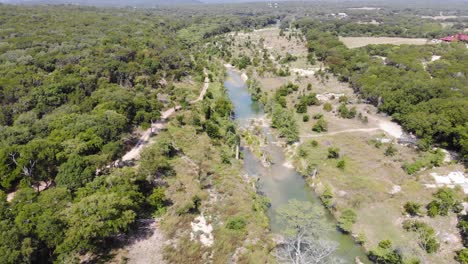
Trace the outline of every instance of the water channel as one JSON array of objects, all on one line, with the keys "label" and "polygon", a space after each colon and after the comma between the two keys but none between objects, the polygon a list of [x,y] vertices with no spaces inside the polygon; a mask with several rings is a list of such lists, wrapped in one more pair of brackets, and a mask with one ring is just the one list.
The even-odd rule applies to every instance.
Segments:
[{"label": "water channel", "polygon": [[[292,199],[311,202],[315,204],[320,204],[320,201],[316,194],[308,187],[303,177],[289,166],[285,166],[286,160],[284,154],[283,149],[275,144],[276,137],[271,132],[270,128],[264,127],[264,133],[266,134],[267,144],[264,150],[269,153],[272,163],[270,167],[266,168],[262,165],[261,161],[257,158],[247,149],[242,149],[244,160],[244,169],[247,174],[254,177],[258,177],[260,191],[266,195],[270,200],[271,206],[269,210],[270,224],[273,233],[280,233],[280,228],[275,217],[275,211],[280,207]],[[252,101],[251,97],[244,81],[239,73],[231,69],[227,69],[227,78],[224,85],[234,106],[234,110],[237,121],[240,127],[244,127],[249,124],[250,120],[264,116],[263,110],[257,103]],[[330,232],[327,233],[327,239],[335,241],[339,243],[339,249],[335,252],[336,257],[342,259],[344,263],[354,263],[357,256],[364,263],[369,263],[362,248],[353,241],[350,236],[343,234],[336,229],[336,223],[333,217],[329,213],[325,213],[326,220],[330,225]]]}]

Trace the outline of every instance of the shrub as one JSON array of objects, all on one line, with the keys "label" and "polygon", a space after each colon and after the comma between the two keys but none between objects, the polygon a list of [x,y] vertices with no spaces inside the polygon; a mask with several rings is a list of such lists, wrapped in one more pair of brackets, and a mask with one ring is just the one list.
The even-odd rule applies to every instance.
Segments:
[{"label": "shrub", "polygon": [[318,141],[314,140],[312,140],[311,142],[310,140],[310,145],[313,147],[317,147],[318,145]]},{"label": "shrub", "polygon": [[385,151],[385,156],[394,156],[396,154],[397,150],[393,145],[394,144],[390,144]]},{"label": "shrub", "polygon": [[313,119],[318,120],[323,118],[323,114],[321,113],[316,113],[313,117]]},{"label": "shrub", "polygon": [[337,164],[337,168],[344,170],[342,169],[344,169],[346,165],[346,161],[343,159],[342,159],[338,161]]},{"label": "shrub", "polygon": [[333,202],[333,194],[331,188],[328,186],[326,186],[324,191],[320,196],[320,198],[323,204],[326,208],[330,208],[332,206]]},{"label": "shrub", "polygon": [[438,201],[434,200],[433,199],[426,207],[427,211],[427,215],[431,217],[435,217],[435,216],[439,215],[439,211],[440,203]]},{"label": "shrub", "polygon": [[339,229],[345,233],[350,233],[353,225],[356,221],[357,216],[354,210],[348,208],[343,211],[338,221],[338,225]]},{"label": "shrub", "polygon": [[302,117],[303,121],[304,122],[308,122],[310,118],[311,117],[307,114],[303,115],[303,119]]},{"label": "shrub", "polygon": [[321,118],[317,120],[317,121],[314,125],[312,129],[314,131],[319,133],[324,132],[326,132],[328,128],[326,127],[328,127],[327,123],[324,118]]},{"label": "shrub", "polygon": [[340,96],[339,98],[339,102],[345,104],[349,103],[347,102],[349,101],[347,96]]},{"label": "shrub", "polygon": [[404,205],[404,209],[406,213],[412,216],[416,216],[420,215],[420,212],[421,204],[414,202],[408,202]]},{"label": "shrub", "polygon": [[424,249],[428,253],[434,253],[439,249],[440,245],[436,238],[434,229],[427,224],[426,223],[414,220],[408,220],[403,223],[403,228],[407,231],[417,232],[420,247]]},{"label": "shrub", "polygon": [[401,255],[397,250],[393,249],[392,244],[390,240],[384,240],[379,243],[378,247],[369,251],[368,254],[369,259],[375,263],[388,264],[401,264],[403,263],[403,259]]},{"label": "shrub", "polygon": [[236,217],[232,217],[228,219],[226,224],[226,228],[233,230],[241,230],[245,228],[246,224],[247,224],[245,219],[243,217],[237,216]]},{"label": "shrub", "polygon": [[329,112],[333,110],[333,108],[331,104],[327,102],[327,104],[326,102],[323,106],[323,110],[327,111],[328,112]]},{"label": "shrub", "polygon": [[342,119],[343,118],[351,119],[355,117],[357,113],[356,107],[353,107],[350,109],[347,108],[346,104],[341,104],[338,109],[339,115]]},{"label": "shrub", "polygon": [[457,254],[455,258],[458,262],[464,264],[468,264],[468,249],[466,248],[463,249],[457,252]]},{"label": "shrub", "polygon": [[339,158],[340,154],[339,156],[339,150],[340,152],[339,148],[331,147],[329,148],[328,149],[328,153],[327,157],[330,159],[335,159]]}]

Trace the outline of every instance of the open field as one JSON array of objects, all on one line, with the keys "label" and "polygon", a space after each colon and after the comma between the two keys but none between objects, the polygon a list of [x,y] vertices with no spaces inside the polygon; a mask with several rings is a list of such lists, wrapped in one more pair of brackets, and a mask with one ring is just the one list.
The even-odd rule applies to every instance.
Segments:
[{"label": "open field", "polygon": [[341,41],[349,48],[357,48],[366,46],[372,44],[387,44],[400,45],[404,44],[415,45],[425,45],[430,43],[428,39],[420,38],[408,38],[388,37],[339,37],[340,41]]}]

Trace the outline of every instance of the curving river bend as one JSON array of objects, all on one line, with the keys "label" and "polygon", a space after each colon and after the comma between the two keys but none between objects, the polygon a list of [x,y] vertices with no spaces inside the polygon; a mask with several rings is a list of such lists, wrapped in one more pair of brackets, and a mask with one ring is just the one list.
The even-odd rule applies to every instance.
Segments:
[{"label": "curving river bend", "polygon": [[[292,168],[283,165],[286,161],[284,154],[283,149],[275,144],[275,137],[271,132],[270,128],[264,127],[264,132],[267,137],[267,145],[265,149],[271,156],[272,165],[267,168],[263,167],[261,162],[247,149],[243,149],[244,161],[244,170],[249,175],[258,177],[259,185],[259,190],[267,196],[271,202],[271,206],[269,210],[270,224],[273,233],[278,233],[280,228],[276,220],[275,215],[276,210],[290,200],[295,199],[305,201],[309,201],[315,204],[320,203],[319,198],[315,194],[307,185],[303,177]],[[234,110],[237,122],[241,127],[245,127],[252,118],[261,118],[265,114],[262,109],[257,103],[252,101],[250,94],[245,83],[238,72],[228,68],[227,71],[227,78],[224,85],[234,106]],[[327,223],[329,223],[332,231],[327,233],[327,239],[335,241],[339,243],[339,250],[334,254],[346,263],[354,263],[357,256],[364,263],[370,263],[365,255],[364,250],[352,240],[350,236],[343,234],[336,229],[336,221],[328,212],[325,214]]]}]

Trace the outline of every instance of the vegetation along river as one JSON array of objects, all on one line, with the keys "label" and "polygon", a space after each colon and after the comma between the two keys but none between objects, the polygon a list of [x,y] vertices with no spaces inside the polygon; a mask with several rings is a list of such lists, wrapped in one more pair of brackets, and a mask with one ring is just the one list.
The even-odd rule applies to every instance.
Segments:
[{"label": "vegetation along river", "polygon": [[[307,186],[306,182],[302,176],[292,168],[284,165],[286,161],[284,154],[283,149],[275,144],[276,138],[269,127],[264,127],[264,132],[267,137],[267,143],[264,151],[269,153],[272,164],[270,167],[266,168],[262,165],[261,161],[257,158],[247,149],[243,148],[244,164],[244,169],[247,174],[254,177],[258,177],[259,185],[259,190],[270,199],[271,205],[269,212],[270,222],[272,232],[279,233],[280,227],[275,217],[275,213],[277,209],[292,199],[303,201],[308,201],[315,204],[321,203],[316,194]],[[252,100],[246,85],[239,73],[231,69],[227,69],[227,78],[224,85],[234,106],[235,115],[237,121],[241,127],[245,127],[252,119],[263,117],[265,114],[260,106]],[[336,252],[336,256],[340,258],[346,263],[354,263],[356,256],[364,263],[368,263],[363,249],[353,241],[351,237],[340,232],[336,228],[336,222],[332,216],[327,212],[325,215],[331,231],[327,233],[327,239],[335,241],[339,243],[339,248]]]}]

